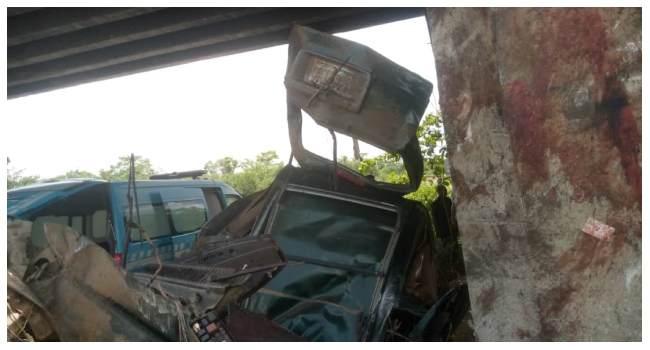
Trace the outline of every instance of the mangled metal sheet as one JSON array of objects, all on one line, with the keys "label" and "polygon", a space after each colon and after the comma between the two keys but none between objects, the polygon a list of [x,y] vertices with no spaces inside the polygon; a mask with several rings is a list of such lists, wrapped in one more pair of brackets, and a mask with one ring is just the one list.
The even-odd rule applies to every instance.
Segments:
[{"label": "mangled metal sheet", "polygon": [[[30,330],[23,335],[38,340],[87,341],[193,341],[248,340],[251,334],[237,331],[245,328],[229,317],[234,304],[259,288],[284,266],[284,258],[271,237],[251,237],[240,241],[206,242],[197,253],[173,264],[160,264],[151,275],[144,270],[134,276],[115,263],[107,252],[70,228],[55,224],[45,224],[46,247],[29,257],[24,279],[8,270],[8,319],[11,325],[25,324]],[[266,330],[266,340],[301,340],[299,338],[262,317],[252,315],[247,317],[247,326],[258,325]],[[191,270],[192,278],[208,282],[205,286],[189,285],[187,276],[175,279],[169,270]],[[12,227],[28,227],[31,223],[15,220],[7,224]],[[8,331],[23,334],[19,329],[8,328]],[[11,339],[22,340],[17,334]],[[232,326],[236,331],[228,331]]]},{"label": "mangled metal sheet", "polygon": [[324,169],[331,167],[332,162],[309,152],[302,145],[300,109],[305,111],[320,125],[328,129],[366,142],[392,154],[402,155],[410,181],[410,185],[382,184],[342,169],[338,176],[355,178],[365,184],[401,193],[416,191],[423,176],[423,163],[416,130],[428,104],[433,87],[430,82],[389,60],[366,46],[305,27],[295,26],[289,40],[289,57],[285,80],[288,98],[288,118],[292,150],[301,166]]},{"label": "mangled metal sheet", "polygon": [[214,308],[220,309],[225,305],[232,302],[239,302],[252,294],[261,286],[265,284],[277,274],[286,264],[284,256],[271,236],[258,236],[228,241],[213,241],[209,238],[201,238],[198,243],[187,256],[172,263],[162,263],[162,267],[155,264],[146,266],[134,273],[136,278],[146,283],[151,280],[153,276],[160,282],[162,287],[167,293],[178,296],[190,296],[198,293],[201,297],[195,301],[201,311]]},{"label": "mangled metal sheet", "polygon": [[[8,339],[10,341],[34,340],[34,338],[41,340],[48,340],[59,339],[59,331],[55,320],[45,307],[18,275],[9,270],[7,272],[7,303],[8,313],[7,317]],[[25,329],[28,324],[31,331],[31,334]]]},{"label": "mangled metal sheet", "polygon": [[71,229],[55,224],[46,224],[45,231],[48,247],[32,258],[27,273],[26,284],[41,302],[56,321],[60,339],[66,341],[175,341],[191,338],[191,332],[183,331],[181,326],[190,316],[189,310],[180,307],[178,300],[174,300],[161,295],[137,280],[116,264],[103,249],[87,240]]},{"label": "mangled metal sheet", "polygon": [[13,274],[19,278],[22,278],[25,273],[28,264],[27,249],[27,245],[30,238],[32,227],[32,222],[20,220],[12,220],[7,223],[7,239],[8,269],[12,271]]},{"label": "mangled metal sheet", "polygon": [[289,40],[289,60],[285,79],[285,83],[290,101],[305,111],[320,125],[338,132],[355,137],[393,154],[401,152],[415,135],[420,120],[428,104],[433,87],[431,83],[418,75],[398,65],[366,46],[306,27],[295,26]]},{"label": "mangled metal sheet", "polygon": [[[255,294],[245,301],[245,307],[268,318],[299,336],[311,341],[404,340],[426,312],[438,301],[436,277],[436,262],[432,256],[434,247],[432,227],[423,204],[400,199],[369,186],[361,187],[350,184],[341,184],[337,193],[328,190],[328,174],[289,165],[280,172],[269,189],[249,196],[230,206],[207,222],[202,229],[197,246],[205,242],[244,236],[259,237],[272,236],[290,263]],[[445,302],[434,310],[417,337],[426,340],[445,340],[450,336],[466,311],[466,305]],[[467,299],[465,294],[450,299],[460,302]],[[446,317],[442,310],[450,311]]]}]

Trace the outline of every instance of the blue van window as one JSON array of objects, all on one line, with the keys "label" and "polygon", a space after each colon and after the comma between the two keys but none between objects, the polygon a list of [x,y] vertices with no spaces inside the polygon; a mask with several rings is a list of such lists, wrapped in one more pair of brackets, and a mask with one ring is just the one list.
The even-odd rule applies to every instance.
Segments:
[{"label": "blue van window", "polygon": [[171,216],[173,226],[174,234],[180,234],[187,233],[199,230],[207,220],[207,214],[205,205],[202,200],[193,200],[189,201],[183,201],[169,202],[166,204]]},{"label": "blue van window", "polygon": [[[138,205],[140,213],[140,225],[144,228],[151,239],[167,236],[171,235],[171,230],[165,209],[161,203],[152,204],[142,204]],[[139,230],[135,229],[131,229],[131,241],[135,242],[139,242],[141,237]],[[128,217],[128,207],[124,209],[124,215],[126,221]],[[134,208],[134,221],[138,220],[135,216],[136,212]],[[142,241],[146,240],[144,236],[142,236]]]},{"label": "blue van window", "polygon": [[92,216],[92,234],[94,239],[100,239],[106,237],[108,219],[106,210],[97,210]]},{"label": "blue van window", "polygon": [[52,223],[59,224],[64,226],[68,226],[68,216],[51,216],[43,216],[39,217],[34,220],[32,225],[31,240],[32,245],[36,247],[45,247],[47,244],[44,231],[44,223]]},{"label": "blue van window", "polygon": [[71,227],[78,232],[80,232],[85,233],[86,231],[83,227],[83,217],[81,216],[75,216],[71,218]]},{"label": "blue van window", "polygon": [[238,200],[241,199],[241,196],[233,194],[227,194],[225,195],[226,199],[227,205],[229,205]]}]

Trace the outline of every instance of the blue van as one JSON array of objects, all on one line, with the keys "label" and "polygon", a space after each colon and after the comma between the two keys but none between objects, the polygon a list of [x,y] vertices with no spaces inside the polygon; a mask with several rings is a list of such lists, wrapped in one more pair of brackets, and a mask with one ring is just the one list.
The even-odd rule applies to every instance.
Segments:
[{"label": "blue van", "polygon": [[[130,270],[155,261],[152,247],[137,229],[127,228],[129,209],[127,194],[129,181],[108,181],[93,179],[77,179],[35,184],[7,191],[7,208],[8,218],[14,218],[33,222],[31,238],[31,250],[45,246],[44,223],[56,223],[72,227],[108,251],[117,263]],[[173,260],[191,248],[200,229],[207,220],[241,197],[238,193],[224,182],[211,180],[136,180],[136,185],[140,223],[154,243],[162,260]],[[137,221],[135,205],[132,218]]]}]

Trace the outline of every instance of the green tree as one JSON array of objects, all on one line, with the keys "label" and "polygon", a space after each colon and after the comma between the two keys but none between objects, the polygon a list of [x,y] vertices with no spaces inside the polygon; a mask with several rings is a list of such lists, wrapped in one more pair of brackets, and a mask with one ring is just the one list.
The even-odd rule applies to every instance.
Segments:
[{"label": "green tree", "polygon": [[[18,170],[13,167],[7,167],[7,190],[8,190],[24,186],[38,182],[40,180],[40,176],[36,175],[36,176],[23,176],[24,169]],[[11,162],[9,157],[7,157],[7,166]]]},{"label": "green tree", "polygon": [[[123,157],[119,157],[119,161],[115,164],[109,166],[109,168],[100,170],[100,178],[111,181],[120,180],[128,180],[130,168],[130,156],[125,156]],[[144,158],[141,156],[134,156],[135,170],[135,178],[140,180],[147,179],[152,175],[159,173],[159,169],[154,168],[148,158]]]},{"label": "green tree", "polygon": [[240,166],[240,162],[232,157],[227,157],[217,160],[216,162],[210,161],[205,164],[204,169],[210,174],[218,174],[222,175],[234,173]]},{"label": "green tree", "polygon": [[77,169],[75,170],[69,171],[62,175],[58,175],[50,180],[72,179],[94,179],[99,178],[99,176],[90,172]]},{"label": "green tree", "polygon": [[37,176],[27,176],[23,175],[24,169],[18,170],[12,167],[7,169],[7,190],[17,188],[38,182],[40,180],[40,176],[36,175]]},{"label": "green tree", "polygon": [[361,164],[361,160],[357,160],[353,158],[350,158],[344,155],[338,158],[337,163],[346,167],[353,170],[357,170],[359,167],[360,162]]},{"label": "green tree", "polygon": [[243,196],[246,196],[266,188],[273,182],[276,176],[283,166],[278,157],[277,152],[273,151],[267,151],[257,155],[254,160],[248,159],[243,161],[239,161],[229,157],[206,163],[204,168],[208,173],[206,177],[223,181],[232,187]]},{"label": "green tree", "polygon": [[244,197],[259,191],[265,188],[260,186],[258,182],[258,179],[255,173],[251,171],[244,171],[239,173],[232,173],[223,175],[220,179],[236,190],[240,195],[244,196]]},{"label": "green tree", "polygon": [[[421,185],[418,190],[405,197],[422,202],[428,209],[437,195],[435,188],[438,184],[444,184],[451,194],[451,183],[445,168],[446,147],[444,135],[442,131],[442,117],[440,113],[430,113],[424,117],[416,132],[424,160],[424,173]],[[379,181],[398,183],[409,183],[408,175],[405,171],[399,155],[392,155],[387,153],[373,158],[365,159],[359,164],[358,171],[364,175],[372,175]]]}]

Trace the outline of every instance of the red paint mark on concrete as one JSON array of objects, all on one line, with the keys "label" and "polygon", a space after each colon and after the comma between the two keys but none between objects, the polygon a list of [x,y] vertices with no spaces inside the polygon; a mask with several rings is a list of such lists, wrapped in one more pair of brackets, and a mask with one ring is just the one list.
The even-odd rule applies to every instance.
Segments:
[{"label": "red paint mark on concrete", "polygon": [[547,143],[544,137],[543,126],[543,114],[540,109],[542,101],[536,98],[533,91],[523,81],[517,80],[505,90],[505,110],[510,135],[513,143],[512,148],[515,160],[518,166],[519,181],[525,190],[529,189],[533,184],[548,178],[548,170],[545,153]]},{"label": "red paint mark on concrete", "polygon": [[[616,205],[631,208],[637,205],[641,208],[641,168],[638,163],[641,146],[641,136],[636,124],[634,112],[629,105],[627,93],[619,82],[614,68],[624,65],[619,55],[608,55],[608,33],[598,11],[594,9],[539,9],[541,23],[551,23],[536,33],[535,65],[522,75],[533,77],[528,81],[516,80],[504,89],[504,103],[505,117],[511,137],[511,146],[517,168],[518,183],[524,191],[530,190],[534,184],[548,180],[549,174],[547,152],[560,158],[560,165],[574,189],[572,200],[578,202],[604,197],[609,199]],[[576,88],[571,82],[586,77],[592,77],[594,82],[589,89],[590,103],[594,103],[594,115],[584,115],[583,124],[593,121],[590,127],[576,135],[568,133],[569,121],[559,112],[572,100],[571,91]],[[620,162],[629,187],[619,182],[616,174],[611,173],[611,162]],[[556,192],[550,192],[547,199],[554,200]],[[568,89],[555,94],[552,89]]]},{"label": "red paint mark on concrete", "polygon": [[[609,241],[601,241],[582,233],[578,233],[571,249],[561,252],[555,260],[555,268],[566,272],[565,279],[566,283],[570,283],[582,279],[588,271],[602,270],[606,269],[608,273],[616,266],[616,259],[620,254],[625,246],[625,242],[627,235],[627,231],[616,230]],[[622,227],[623,222],[619,221],[615,215],[611,214],[605,219],[614,227]]]},{"label": "red paint mark on concrete", "polygon": [[561,285],[551,289],[548,295],[549,297],[545,306],[543,310],[543,314],[547,316],[554,316],[559,314],[564,308],[568,304],[573,300],[576,289],[570,286]]},{"label": "red paint mark on concrete", "polygon": [[[602,254],[608,257],[610,264],[608,270],[609,271],[613,268],[614,264],[612,263],[614,260],[621,252],[625,246],[626,239],[628,234],[627,230],[618,230],[609,243],[605,245],[605,249]],[[626,222],[629,225],[627,221],[623,222],[615,213],[611,213],[607,217],[607,222],[614,227],[625,227]],[[640,221],[638,225],[641,225]]]},{"label": "red paint mark on concrete", "polygon": [[569,264],[568,263],[572,260],[573,256],[573,254],[569,251],[564,251],[556,258],[555,263],[558,268],[562,269]]},{"label": "red paint mark on concrete", "polygon": [[587,61],[593,63],[597,73],[601,74],[605,73],[608,66],[605,59],[605,51],[608,46],[605,26],[599,13],[593,10],[575,9],[561,9],[557,13],[561,19],[557,22],[560,27],[556,29],[555,41],[557,45],[557,49],[566,53],[565,57],[570,58],[572,54],[574,60]]},{"label": "red paint mark on concrete", "polygon": [[547,195],[546,195],[548,200],[553,201],[557,201],[557,187],[555,186],[548,191]]},{"label": "red paint mark on concrete", "polygon": [[517,336],[521,339],[528,338],[532,337],[528,331],[521,330],[523,329],[518,328],[516,331]]},{"label": "red paint mark on concrete", "polygon": [[592,236],[598,239],[606,242],[610,241],[615,231],[614,228],[604,223],[594,219],[590,217],[587,221],[582,228],[582,232]]},{"label": "red paint mark on concrete", "polygon": [[592,260],[595,255],[596,250],[599,241],[592,238],[588,236],[580,234],[581,235],[577,238],[577,242],[574,245],[577,258],[576,262],[571,270],[574,274],[578,275],[584,272],[590,265]]},{"label": "red paint mark on concrete", "polygon": [[472,199],[472,192],[466,182],[463,174],[459,171],[453,167],[451,167],[450,172],[452,179],[453,185],[457,195],[457,205],[466,202],[470,202]]},{"label": "red paint mark on concrete", "polygon": [[609,79],[607,82],[605,96],[600,106],[606,113],[609,126],[610,136],[620,153],[621,160],[621,164],[624,170],[626,178],[630,183],[633,189],[633,195],[641,209],[642,197],[642,172],[641,167],[638,162],[638,158],[641,148],[641,135],[637,129],[637,125],[634,119],[634,114],[629,104],[627,94],[616,80]]},{"label": "red paint mark on concrete", "polygon": [[472,192],[473,192],[473,196],[482,195],[488,196],[489,194],[487,191],[486,186],[482,184],[477,186],[476,186]]},{"label": "red paint mark on concrete", "polygon": [[494,301],[496,300],[496,293],[494,287],[492,287],[481,291],[477,298],[477,303],[479,307],[477,311],[484,315],[490,312],[493,308]]},{"label": "red paint mark on concrete", "polygon": [[546,341],[557,340],[560,334],[554,324],[554,320],[561,316],[560,314],[565,310],[566,306],[572,302],[576,298],[577,294],[582,288],[582,284],[574,283],[573,285],[567,284],[563,284],[553,288],[546,293],[538,295],[537,302],[540,312],[541,329],[538,338],[542,341]]}]

